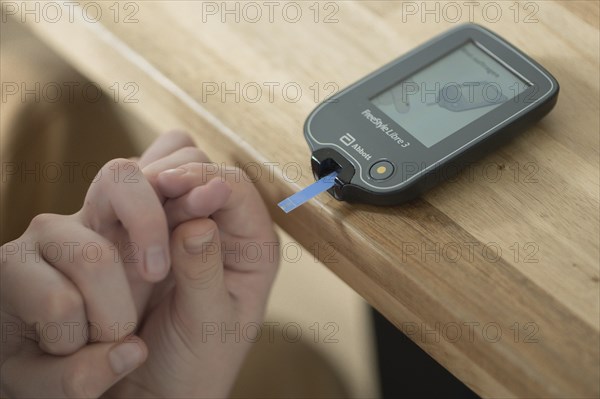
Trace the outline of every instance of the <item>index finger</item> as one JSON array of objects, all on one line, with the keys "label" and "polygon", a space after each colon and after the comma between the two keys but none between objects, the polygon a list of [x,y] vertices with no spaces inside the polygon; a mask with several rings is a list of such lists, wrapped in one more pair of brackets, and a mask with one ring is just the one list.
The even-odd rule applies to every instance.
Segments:
[{"label": "index finger", "polygon": [[[194,208],[203,205],[196,201],[192,201],[187,196],[193,196],[197,188],[204,186],[208,187],[208,183],[227,182],[231,189],[231,193],[224,193],[218,197],[226,200],[224,204],[210,216],[219,223],[220,230],[235,237],[258,239],[264,231],[265,222],[271,220],[265,205],[259,193],[243,170],[236,168],[219,167],[215,164],[201,163],[189,163],[172,170],[168,170],[159,174],[157,181],[160,192],[171,199],[172,203],[169,208],[177,208],[190,214],[198,214]],[[213,188],[217,188],[217,184],[212,184]]]},{"label": "index finger", "polygon": [[114,235],[108,238],[113,242],[120,242],[123,238],[119,230],[121,223],[128,234],[128,238],[141,256],[134,260],[137,264],[138,272],[143,279],[150,282],[160,281],[167,275],[170,266],[169,247],[169,234],[166,216],[161,203],[156,193],[140,169],[137,163],[124,159],[116,159],[103,166],[88,191],[81,214],[84,223],[89,227],[102,235]]}]

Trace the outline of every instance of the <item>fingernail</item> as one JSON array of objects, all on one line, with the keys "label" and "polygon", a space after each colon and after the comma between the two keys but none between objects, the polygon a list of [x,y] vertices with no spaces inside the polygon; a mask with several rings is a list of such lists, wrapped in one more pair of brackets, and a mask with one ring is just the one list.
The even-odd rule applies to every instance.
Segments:
[{"label": "fingernail", "polygon": [[183,244],[184,248],[188,253],[193,254],[198,254],[202,253],[206,249],[207,243],[211,241],[214,235],[214,230],[204,235],[192,236],[185,238]]},{"label": "fingernail", "polygon": [[146,260],[145,265],[147,273],[154,275],[161,275],[165,273],[168,267],[166,254],[164,250],[161,246],[157,246],[146,249]]},{"label": "fingernail", "polygon": [[173,176],[177,176],[185,174],[187,172],[186,169],[180,168],[177,168],[173,169],[169,169],[162,172],[161,173],[161,174],[165,174]]},{"label": "fingernail", "polygon": [[109,363],[115,374],[120,375],[128,372],[134,369],[144,361],[144,354],[140,346],[134,342],[126,342],[118,345],[109,352]]}]

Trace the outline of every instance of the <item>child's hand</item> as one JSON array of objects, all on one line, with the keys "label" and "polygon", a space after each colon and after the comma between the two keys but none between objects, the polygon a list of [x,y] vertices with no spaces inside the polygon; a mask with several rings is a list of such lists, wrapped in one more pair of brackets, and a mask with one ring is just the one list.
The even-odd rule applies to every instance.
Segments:
[{"label": "child's hand", "polygon": [[147,348],[140,339],[132,337],[126,343],[114,344],[134,332],[145,306],[143,300],[144,288],[167,276],[170,260],[168,223],[161,202],[135,162],[119,158],[106,164],[90,187],[81,211],[73,215],[38,215],[22,236],[1,248],[1,261],[2,397],[97,397],[127,373],[142,363],[147,355]]},{"label": "child's hand", "polygon": [[[278,243],[270,217],[257,190],[237,169],[224,169],[208,163],[190,163],[176,169],[157,174],[157,186],[162,196],[166,196],[165,209],[171,226],[176,226],[171,237],[171,251],[174,282],[169,291],[160,293],[160,299],[147,315],[139,335],[149,346],[149,357],[145,364],[121,382],[110,392],[112,396],[138,396],[142,394],[159,397],[226,397],[251,342],[259,331],[269,291],[276,273],[279,257]],[[218,193],[228,187],[231,193]]]},{"label": "child's hand", "polygon": [[[111,393],[115,396],[223,396],[230,388],[248,345],[248,331],[240,330],[241,343],[219,342],[223,328],[241,329],[261,320],[270,286],[276,271],[278,250],[270,219],[256,190],[247,182],[226,182],[218,178],[205,185],[206,175],[200,178],[194,173],[173,178],[162,171],[191,162],[207,162],[206,155],[191,146],[191,140],[183,134],[162,135],[139,160],[144,174],[131,161],[117,160],[106,164],[99,179],[92,184],[81,211],[72,216],[44,215],[36,218],[22,237],[2,247],[2,396],[31,397],[97,397],[117,382]],[[219,228],[223,234],[223,243],[238,244],[237,254],[245,244],[266,245],[259,256],[222,261],[219,243]],[[75,246],[74,256],[49,256],[46,250],[57,245]],[[98,259],[83,255],[82,246],[89,243],[100,249]],[[131,335],[125,343],[117,343],[141,325],[142,340]],[[197,235],[209,239],[202,245],[186,238]],[[97,343],[87,342],[93,325]],[[48,327],[58,326],[59,337],[50,334]],[[217,328],[207,340],[205,328]],[[137,371],[126,379],[120,380],[137,367]],[[167,226],[178,226],[171,234]],[[214,220],[196,217],[213,215]],[[169,273],[169,257],[173,270]]]}]

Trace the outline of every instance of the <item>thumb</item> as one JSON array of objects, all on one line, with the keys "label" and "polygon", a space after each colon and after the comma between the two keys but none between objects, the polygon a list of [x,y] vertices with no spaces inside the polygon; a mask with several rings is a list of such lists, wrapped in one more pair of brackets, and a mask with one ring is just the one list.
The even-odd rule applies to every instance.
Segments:
[{"label": "thumb", "polygon": [[2,366],[3,380],[10,381],[6,394],[12,397],[48,398],[53,397],[78,398],[98,398],[117,382],[141,365],[146,360],[148,352],[147,347],[139,337],[129,337],[124,341],[116,344],[112,343],[96,343],[85,346],[78,351],[71,355],[62,357],[45,354],[41,355],[24,353],[19,356],[8,359]]},{"label": "thumb", "polygon": [[224,282],[224,273],[221,252],[219,232],[216,223],[210,218],[199,218],[179,225],[173,232],[171,243],[172,265],[176,283],[175,296],[176,304],[184,314],[191,316],[212,313],[216,303],[221,303],[223,296],[226,292]]}]

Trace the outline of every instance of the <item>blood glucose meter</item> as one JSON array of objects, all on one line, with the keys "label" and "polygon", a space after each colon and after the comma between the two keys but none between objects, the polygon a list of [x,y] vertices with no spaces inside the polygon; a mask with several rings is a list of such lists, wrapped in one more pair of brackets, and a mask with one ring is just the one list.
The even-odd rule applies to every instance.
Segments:
[{"label": "blood glucose meter", "polygon": [[550,111],[557,101],[559,85],[551,74],[525,54],[495,34],[475,24],[466,24],[444,33],[360,80],[319,105],[307,118],[304,128],[304,135],[312,151],[311,165],[315,178],[331,177],[329,193],[339,200],[385,205],[394,205],[414,198],[441,181],[453,176],[468,164],[502,144]]}]

